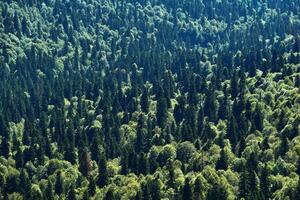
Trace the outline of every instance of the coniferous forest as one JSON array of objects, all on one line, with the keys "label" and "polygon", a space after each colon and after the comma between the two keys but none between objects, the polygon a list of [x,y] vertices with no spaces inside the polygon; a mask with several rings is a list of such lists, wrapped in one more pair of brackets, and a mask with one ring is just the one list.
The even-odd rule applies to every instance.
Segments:
[{"label": "coniferous forest", "polygon": [[160,200],[298,200],[300,193],[300,0],[1,0],[0,5],[0,199],[7,200]]}]

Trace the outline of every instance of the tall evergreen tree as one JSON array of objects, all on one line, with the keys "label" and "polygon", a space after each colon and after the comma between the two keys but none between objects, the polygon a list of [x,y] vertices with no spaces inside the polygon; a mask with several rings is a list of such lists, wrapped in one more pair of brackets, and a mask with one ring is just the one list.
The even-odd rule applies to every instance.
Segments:
[{"label": "tall evergreen tree", "polygon": [[227,170],[228,166],[228,159],[226,154],[223,148],[220,153],[220,157],[216,164],[216,169],[219,170]]},{"label": "tall evergreen tree", "polygon": [[237,123],[235,118],[232,114],[228,121],[227,126],[227,137],[230,141],[233,147],[234,148],[237,143]]},{"label": "tall evergreen tree", "polygon": [[159,127],[164,128],[165,124],[166,124],[167,114],[167,103],[164,97],[163,97],[159,99],[158,98],[157,105],[157,112],[156,114],[157,122],[159,126]]},{"label": "tall evergreen tree", "polygon": [[101,153],[99,162],[98,166],[98,170],[97,185],[101,188],[105,186],[107,184],[108,180],[107,164],[105,154],[103,153]]},{"label": "tall evergreen tree", "polygon": [[269,179],[269,173],[268,171],[267,166],[266,164],[262,170],[260,178],[260,188],[261,194],[263,198],[264,199],[266,200],[271,199],[271,194],[270,190],[271,186]]},{"label": "tall evergreen tree", "polygon": [[88,177],[90,174],[91,169],[92,171],[92,166],[91,162],[90,153],[86,147],[81,153],[79,161],[79,169],[82,174],[86,177]]},{"label": "tall evergreen tree", "polygon": [[63,192],[63,180],[62,176],[61,171],[58,171],[56,175],[55,186],[55,192],[59,197]]},{"label": "tall evergreen tree", "polygon": [[194,199],[193,192],[191,185],[188,179],[186,177],[185,181],[185,185],[184,183],[182,198],[186,200],[190,200]]},{"label": "tall evergreen tree", "polygon": [[45,199],[54,200],[54,194],[53,190],[54,192],[53,186],[51,182],[51,181],[48,180],[48,182],[44,193],[44,197]]}]

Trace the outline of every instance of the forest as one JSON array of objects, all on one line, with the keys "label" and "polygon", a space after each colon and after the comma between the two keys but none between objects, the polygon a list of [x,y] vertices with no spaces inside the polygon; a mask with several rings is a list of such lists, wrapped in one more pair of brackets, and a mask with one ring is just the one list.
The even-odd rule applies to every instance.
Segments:
[{"label": "forest", "polygon": [[298,200],[300,195],[300,0],[0,0],[0,200],[201,200]]}]

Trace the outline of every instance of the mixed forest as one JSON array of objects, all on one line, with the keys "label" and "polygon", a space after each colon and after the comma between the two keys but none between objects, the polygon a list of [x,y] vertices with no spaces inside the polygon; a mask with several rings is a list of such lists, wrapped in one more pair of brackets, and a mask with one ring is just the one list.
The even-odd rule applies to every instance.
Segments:
[{"label": "mixed forest", "polygon": [[268,200],[298,200],[300,193],[300,0],[0,0],[0,200],[86,200],[90,199],[109,200]]}]

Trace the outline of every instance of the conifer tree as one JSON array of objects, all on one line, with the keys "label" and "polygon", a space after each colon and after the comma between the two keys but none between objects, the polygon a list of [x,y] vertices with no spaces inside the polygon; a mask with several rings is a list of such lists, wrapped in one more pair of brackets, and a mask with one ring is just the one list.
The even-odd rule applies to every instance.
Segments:
[{"label": "conifer tree", "polygon": [[101,153],[100,155],[100,159],[98,165],[98,170],[97,185],[101,188],[105,186],[107,184],[108,180],[108,176],[107,167],[106,158],[104,153]]},{"label": "conifer tree", "polygon": [[88,188],[89,196],[94,196],[96,193],[96,185],[95,181],[93,177],[90,177],[89,179],[89,183]]},{"label": "conifer tree", "polygon": [[271,195],[270,190],[271,187],[269,179],[269,173],[267,167],[267,166],[266,164],[262,170],[260,180],[260,188],[261,194],[265,200],[271,199]]},{"label": "conifer tree", "polygon": [[56,175],[55,186],[55,192],[59,197],[63,192],[63,180],[62,176],[61,171],[58,171]]},{"label": "conifer tree", "polygon": [[230,141],[234,148],[237,143],[237,124],[236,120],[234,116],[231,116],[228,121],[227,126],[227,137]]},{"label": "conifer tree", "polygon": [[50,200],[54,200],[54,195],[53,190],[54,192],[53,186],[51,182],[51,181],[48,180],[47,186],[44,193],[44,197],[46,200],[46,198]]},{"label": "conifer tree", "polygon": [[224,150],[223,148],[220,153],[220,157],[216,164],[216,169],[219,170],[227,170],[228,166],[228,159]]},{"label": "conifer tree", "polygon": [[77,199],[76,196],[74,185],[72,184],[69,189],[68,193],[67,194],[67,200],[76,200]]},{"label": "conifer tree", "polygon": [[184,183],[182,198],[187,200],[191,200],[194,199],[193,195],[193,191],[190,183],[189,182],[189,181],[186,177],[185,181],[185,185]]},{"label": "conifer tree", "polygon": [[88,177],[90,174],[90,172],[92,169],[90,154],[90,153],[86,147],[81,153],[79,161],[79,169],[82,174],[86,177]]},{"label": "conifer tree", "polygon": [[149,107],[148,92],[146,88],[144,88],[142,93],[140,102],[141,108],[144,113],[148,113]]},{"label": "conifer tree", "polygon": [[159,126],[159,127],[164,128],[164,127],[166,123],[167,115],[167,103],[164,97],[160,98],[159,98],[157,102],[157,112],[156,114],[157,122]]},{"label": "conifer tree", "polygon": [[195,200],[199,200],[204,199],[203,191],[204,187],[203,189],[203,183],[202,185],[201,181],[199,177],[197,178],[196,178],[194,186],[194,196]]},{"label": "conifer tree", "polygon": [[25,198],[29,198],[31,187],[31,182],[28,174],[26,170],[27,169],[22,169],[21,171],[20,178],[20,182],[21,188],[20,186],[20,191],[24,196]]}]

